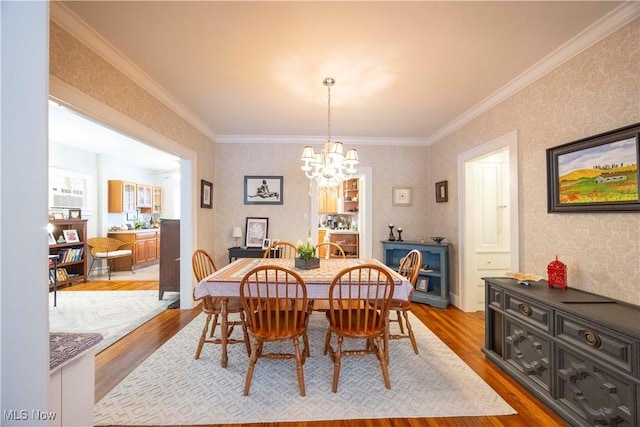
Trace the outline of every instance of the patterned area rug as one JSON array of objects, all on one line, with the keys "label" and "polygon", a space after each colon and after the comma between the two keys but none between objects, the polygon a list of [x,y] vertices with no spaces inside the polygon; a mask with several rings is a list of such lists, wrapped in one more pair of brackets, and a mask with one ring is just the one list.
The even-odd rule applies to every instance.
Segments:
[{"label": "patterned area rug", "polygon": [[50,331],[79,332],[97,332],[102,334],[104,338],[96,347],[96,354],[103,350],[132,331],[136,328],[167,308],[169,304],[178,299],[180,293],[170,292],[165,293],[163,300],[158,300],[158,291],[63,291],[57,293],[57,306],[53,307],[53,294],[50,292],[49,313]]},{"label": "patterned area rug", "polygon": [[[390,366],[391,390],[385,389],[378,360],[373,355],[343,358],[337,394],[331,392],[333,365],[328,356],[322,354],[326,324],[323,314],[314,313],[310,321],[309,334],[311,353],[304,366],[306,397],[300,397],[294,360],[260,360],[256,366],[249,396],[242,396],[248,358],[243,344],[229,346],[229,366],[225,370],[219,365],[220,350],[218,345],[205,344],[200,360],[194,359],[198,338],[204,323],[204,314],[198,317],[148,358],[95,406],[95,425],[172,425],[246,423],[354,419],[505,415],[517,413],[439,339],[416,318],[412,317],[420,354],[415,355],[408,340],[392,341],[390,348]],[[282,349],[288,352],[293,346],[288,342]]]}]

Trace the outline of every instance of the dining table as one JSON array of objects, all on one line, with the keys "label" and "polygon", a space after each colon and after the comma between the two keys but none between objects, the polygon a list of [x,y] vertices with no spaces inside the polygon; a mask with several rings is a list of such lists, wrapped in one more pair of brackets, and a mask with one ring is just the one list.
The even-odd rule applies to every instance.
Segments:
[{"label": "dining table", "polygon": [[193,291],[193,297],[195,301],[208,297],[220,298],[221,307],[220,315],[221,327],[220,339],[221,345],[221,356],[220,363],[223,368],[227,367],[228,360],[227,347],[228,316],[227,305],[227,298],[240,297],[240,285],[245,275],[254,268],[266,265],[274,265],[288,268],[298,273],[305,282],[308,300],[328,300],[330,286],[335,276],[345,268],[368,264],[372,264],[381,267],[389,273],[394,285],[393,299],[408,301],[414,286],[404,277],[378,260],[370,258],[340,258],[320,259],[320,267],[312,269],[303,269],[295,268],[295,259],[275,258],[262,259],[246,258],[239,258],[201,280],[195,287]]}]

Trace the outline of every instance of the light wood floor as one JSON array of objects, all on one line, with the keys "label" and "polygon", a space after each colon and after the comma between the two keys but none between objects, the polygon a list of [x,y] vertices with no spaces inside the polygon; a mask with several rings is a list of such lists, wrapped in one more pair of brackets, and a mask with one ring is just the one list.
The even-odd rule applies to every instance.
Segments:
[{"label": "light wood floor", "polygon": [[[484,343],[484,312],[465,313],[452,306],[444,310],[421,304],[413,304],[412,312],[460,357],[510,405],[517,411],[518,415],[485,417],[466,417],[354,420],[287,423],[290,427],[334,427],[339,426],[359,427],[408,426],[412,427],[433,426],[456,427],[503,426],[507,427],[534,426],[568,426],[561,419],[523,388],[485,358],[481,350]],[[199,307],[191,310],[168,309],[163,312],[96,356],[96,383],[95,394],[96,402],[103,397],[132,370],[183,327],[201,313]],[[157,289],[157,282],[142,282],[94,281],[68,288],[62,291],[89,290],[116,290]],[[269,423],[243,424],[252,427],[276,425]]]}]

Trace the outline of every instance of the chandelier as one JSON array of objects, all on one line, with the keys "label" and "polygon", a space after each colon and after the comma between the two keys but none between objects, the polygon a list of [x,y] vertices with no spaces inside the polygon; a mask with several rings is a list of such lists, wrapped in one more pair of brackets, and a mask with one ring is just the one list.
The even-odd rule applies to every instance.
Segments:
[{"label": "chandelier", "polygon": [[334,78],[325,78],[322,83],[327,86],[328,94],[328,132],[327,141],[320,153],[315,153],[313,147],[309,146],[305,146],[301,159],[304,163],[301,167],[308,179],[317,181],[318,187],[336,187],[356,173],[355,165],[359,163],[356,149],[349,149],[345,157],[343,143],[338,141],[331,142],[331,96],[330,91],[335,82]]}]

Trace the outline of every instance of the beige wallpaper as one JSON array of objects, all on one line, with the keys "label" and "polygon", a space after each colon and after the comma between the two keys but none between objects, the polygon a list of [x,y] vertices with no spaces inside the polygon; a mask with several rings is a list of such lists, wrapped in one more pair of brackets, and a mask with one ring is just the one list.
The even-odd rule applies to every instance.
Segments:
[{"label": "beige wallpaper", "polygon": [[[521,270],[546,276],[546,266],[557,255],[568,267],[568,281],[570,286],[640,305],[640,213],[576,213],[548,214],[546,200],[546,170],[545,149],[634,123],[640,122],[640,20],[636,20],[566,63],[467,125],[432,146],[430,166],[435,176],[448,176],[450,188],[457,189],[456,159],[459,154],[514,130],[518,132],[519,161],[520,258]],[[450,203],[431,205],[434,219],[447,236],[457,236],[458,207],[455,194]],[[457,272],[459,248],[455,248],[454,272]],[[456,291],[459,287],[456,280],[453,287]]]},{"label": "beige wallpaper", "polygon": [[[216,241],[215,252],[217,266],[228,264],[227,249],[235,244],[230,232],[234,226],[240,226],[244,232],[246,217],[269,217],[269,237],[292,241],[306,238],[310,225],[310,220],[305,218],[305,212],[310,219],[311,200],[309,194],[309,181],[300,169],[303,145],[288,144],[216,144],[216,170],[214,188],[217,219],[217,234],[220,238]],[[429,219],[426,214],[431,194],[425,185],[429,180],[429,172],[427,167],[428,147],[357,146],[361,166],[372,167],[373,211],[373,242],[372,251],[374,257],[382,259],[382,246],[380,242],[389,236],[389,222],[403,227],[403,240],[417,240],[429,234]],[[283,176],[283,205],[244,205],[244,175],[270,175]],[[414,191],[412,207],[393,207],[391,197],[393,185],[412,186]]]},{"label": "beige wallpaper", "polygon": [[[546,265],[556,254],[567,264],[570,286],[640,304],[640,213],[570,214],[547,214],[545,149],[581,138],[640,121],[640,21],[636,20],[579,55],[457,131],[430,147],[357,146],[362,166],[371,166],[373,177],[373,256],[382,258],[381,241],[387,238],[389,222],[403,226],[405,240],[416,240],[433,235],[444,235],[452,244],[452,292],[458,293],[458,254],[457,155],[514,130],[519,134],[519,165],[521,270],[546,275]],[[198,209],[198,245],[212,251],[219,266],[227,263],[227,248],[233,245],[232,226],[243,227],[246,216],[265,216],[270,218],[270,237],[295,240],[306,235],[310,221],[303,216],[309,212],[308,182],[299,169],[301,147],[294,144],[256,145],[250,144],[216,145],[125,76],[52,22],[51,27],[51,74],[158,132],[198,152],[198,176],[214,182],[214,210]],[[284,177],[284,206],[243,205],[243,175],[280,175]],[[413,186],[414,204],[410,207],[394,207],[390,200],[393,185]],[[433,184],[442,180],[449,180],[449,203],[435,203]]]},{"label": "beige wallpaper", "polygon": [[[212,181],[215,146],[214,142],[191,125],[94,52],[51,20],[50,25],[50,75],[58,78],[99,101],[160,134],[197,152],[197,177]],[[197,207],[197,220],[199,229],[197,246],[212,250],[215,232],[215,215],[213,210],[199,208],[199,198],[195,197],[194,203]],[[198,187],[196,194],[200,192]]]}]

